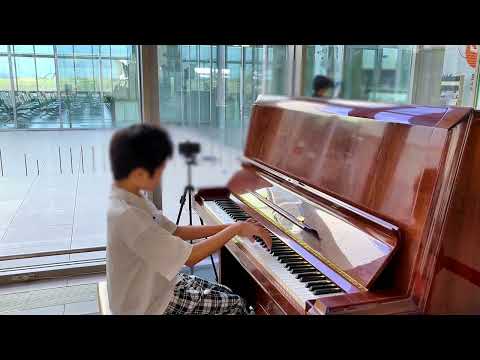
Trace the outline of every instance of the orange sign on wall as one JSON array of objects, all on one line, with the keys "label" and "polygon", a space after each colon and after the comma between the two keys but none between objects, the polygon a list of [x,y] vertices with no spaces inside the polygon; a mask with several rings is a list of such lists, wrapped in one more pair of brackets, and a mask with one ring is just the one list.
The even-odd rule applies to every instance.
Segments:
[{"label": "orange sign on wall", "polygon": [[466,48],[466,60],[469,65],[473,68],[475,69],[477,64],[478,56],[478,46],[476,45],[467,45]]}]

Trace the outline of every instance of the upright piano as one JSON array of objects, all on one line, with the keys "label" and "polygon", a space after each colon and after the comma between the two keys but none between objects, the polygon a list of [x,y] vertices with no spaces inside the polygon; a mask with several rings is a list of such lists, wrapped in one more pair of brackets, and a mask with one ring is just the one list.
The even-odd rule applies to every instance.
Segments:
[{"label": "upright piano", "polygon": [[225,187],[199,189],[194,198],[194,208],[206,224],[226,224],[253,218],[270,232],[273,244],[270,252],[259,238],[254,241],[239,237],[233,239],[220,251],[220,282],[232,288],[255,306],[256,314],[472,314],[480,311],[480,114],[471,108],[397,105],[338,100],[324,100],[302,97],[260,97],[253,106],[242,165]]}]

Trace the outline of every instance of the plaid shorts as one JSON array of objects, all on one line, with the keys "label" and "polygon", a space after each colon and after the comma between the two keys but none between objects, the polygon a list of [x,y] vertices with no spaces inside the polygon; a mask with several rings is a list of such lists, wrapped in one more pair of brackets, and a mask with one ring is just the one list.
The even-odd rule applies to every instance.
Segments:
[{"label": "plaid shorts", "polygon": [[193,275],[179,273],[180,278],[174,290],[173,297],[163,314],[168,315],[181,315],[185,314],[194,315],[246,315],[252,313],[247,310],[245,301],[240,296],[233,293],[231,289],[223,285],[207,281]]}]

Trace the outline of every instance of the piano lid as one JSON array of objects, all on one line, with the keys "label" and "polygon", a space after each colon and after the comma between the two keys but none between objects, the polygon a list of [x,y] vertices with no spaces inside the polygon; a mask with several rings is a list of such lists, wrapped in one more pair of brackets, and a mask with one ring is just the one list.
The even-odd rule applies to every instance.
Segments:
[{"label": "piano lid", "polygon": [[332,114],[336,115],[347,116],[352,120],[356,118],[366,118],[378,121],[393,123],[416,125],[444,128],[451,128],[459,122],[472,111],[472,109],[447,106],[425,106],[402,104],[404,105],[380,103],[373,103],[361,101],[338,99],[333,99],[325,100],[316,98],[304,97],[291,97],[272,95],[259,95],[254,105],[265,106],[272,106],[286,110],[306,113],[318,116],[327,116]]},{"label": "piano lid", "polygon": [[[360,288],[369,288],[391,258],[398,245],[398,239],[395,233],[389,233],[378,227],[368,225],[364,223],[356,222],[306,198],[285,187],[278,184],[250,168],[245,168],[234,175],[228,186],[239,199],[253,210],[285,233],[310,253],[335,271]],[[315,230],[316,234],[304,229],[302,225]]]}]

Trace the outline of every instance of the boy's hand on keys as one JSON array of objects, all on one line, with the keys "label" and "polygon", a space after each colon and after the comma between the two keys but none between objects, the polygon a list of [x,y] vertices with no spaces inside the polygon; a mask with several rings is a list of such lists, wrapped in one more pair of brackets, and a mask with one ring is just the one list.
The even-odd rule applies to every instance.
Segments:
[{"label": "boy's hand on keys", "polygon": [[252,219],[248,219],[247,221],[241,222],[240,232],[239,235],[247,237],[253,242],[255,242],[254,236],[260,237],[265,243],[270,250],[273,242],[272,241],[269,232],[264,228],[259,223]]}]

